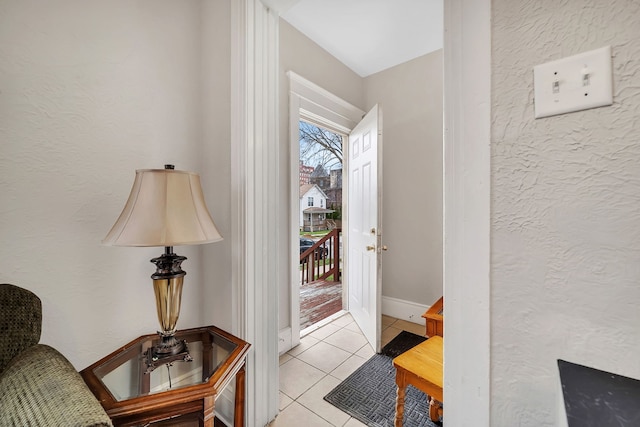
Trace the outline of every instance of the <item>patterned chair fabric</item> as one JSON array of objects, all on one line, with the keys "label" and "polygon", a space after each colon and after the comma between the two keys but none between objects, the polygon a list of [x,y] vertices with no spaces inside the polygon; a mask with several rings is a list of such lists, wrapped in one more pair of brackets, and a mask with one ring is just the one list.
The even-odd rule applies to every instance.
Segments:
[{"label": "patterned chair fabric", "polygon": [[41,301],[36,295],[29,291],[10,284],[0,284],[0,427],[21,427],[25,426],[52,427],[106,427],[113,426],[111,420],[73,365],[60,353],[52,347],[38,343],[41,335],[42,313]]},{"label": "patterned chair fabric", "polygon": [[18,354],[39,342],[41,334],[42,310],[41,300],[33,293],[28,290],[9,284],[0,284],[0,299],[1,303],[0,314],[0,375],[4,370],[9,362]]}]

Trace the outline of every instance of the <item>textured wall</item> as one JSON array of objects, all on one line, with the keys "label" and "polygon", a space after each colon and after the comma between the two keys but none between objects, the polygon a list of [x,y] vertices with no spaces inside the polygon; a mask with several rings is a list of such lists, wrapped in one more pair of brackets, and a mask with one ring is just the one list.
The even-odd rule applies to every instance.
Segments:
[{"label": "textured wall", "polygon": [[[443,295],[442,282],[442,142],[443,138],[442,49],[364,78],[368,111],[376,103],[382,104],[383,116],[383,199],[383,243],[389,247],[389,251],[383,254],[383,295],[428,306]],[[418,317],[414,322],[422,323],[423,319]]]},{"label": "textured wall", "polygon": [[[600,1],[500,0],[493,1],[492,106],[492,298],[491,302],[492,368],[492,426],[555,426],[559,402],[557,357],[640,379],[640,177],[640,2],[627,0]],[[613,46],[614,106],[534,120],[532,66],[606,45]]]},{"label": "textured wall", "polygon": [[[0,282],[11,282],[32,290],[43,299],[44,320],[42,341],[54,345],[81,369],[138,335],[158,329],[150,276],[155,268],[148,260],[162,253],[162,248],[126,248],[104,247],[99,244],[124,206],[137,168],[156,168],[172,162],[180,169],[199,170],[206,164],[203,154],[203,135],[201,26],[203,21],[201,0],[187,1],[157,0],[93,2],[66,0],[51,2],[26,0],[0,2],[0,219]],[[179,253],[187,256],[183,307],[179,328],[203,323],[201,251],[199,247],[184,247]],[[220,218],[218,207],[210,203],[214,218]],[[204,188],[217,185],[203,176]],[[221,271],[229,266],[209,261]],[[228,110],[228,98],[219,102]],[[230,221],[226,218],[219,221],[223,226]],[[207,112],[216,112],[210,103]]]}]

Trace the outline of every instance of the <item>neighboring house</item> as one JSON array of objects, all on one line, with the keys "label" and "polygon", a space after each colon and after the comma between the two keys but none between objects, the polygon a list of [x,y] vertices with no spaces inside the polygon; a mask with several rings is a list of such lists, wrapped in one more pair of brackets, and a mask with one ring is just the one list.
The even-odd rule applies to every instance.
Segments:
[{"label": "neighboring house", "polygon": [[326,214],[335,211],[327,208],[328,197],[316,184],[305,184],[300,187],[299,219],[300,229],[304,231],[315,231],[328,229],[326,218]]}]

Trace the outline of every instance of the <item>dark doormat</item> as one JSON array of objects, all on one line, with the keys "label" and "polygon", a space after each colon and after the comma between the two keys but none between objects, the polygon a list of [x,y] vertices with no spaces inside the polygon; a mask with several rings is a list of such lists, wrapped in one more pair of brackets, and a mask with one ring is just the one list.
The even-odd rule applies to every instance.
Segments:
[{"label": "dark doormat", "polygon": [[382,349],[380,353],[387,356],[394,358],[417,345],[423,342],[427,339],[426,337],[411,333],[412,332],[402,331],[399,335],[394,338],[386,345]]},{"label": "dark doormat", "polygon": [[[393,358],[387,354],[400,354],[427,339],[408,332],[403,332],[383,348],[380,354],[376,354],[324,397],[325,400],[370,427],[394,427],[396,395],[395,370],[392,363]],[[443,423],[433,423],[429,417],[429,407],[426,395],[412,386],[408,386],[405,401],[403,427],[441,427]]]}]

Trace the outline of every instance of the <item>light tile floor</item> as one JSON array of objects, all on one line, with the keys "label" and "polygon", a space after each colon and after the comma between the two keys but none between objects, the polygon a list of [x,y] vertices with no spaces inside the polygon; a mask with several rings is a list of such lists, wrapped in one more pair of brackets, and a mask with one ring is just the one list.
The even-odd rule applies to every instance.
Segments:
[{"label": "light tile floor", "polygon": [[[374,352],[350,314],[347,313],[302,338],[300,344],[280,357],[280,414],[269,426],[274,427],[291,427],[295,426],[316,427],[361,427],[366,425],[323,400],[322,398],[372,356]],[[425,326],[383,315],[381,341],[383,346],[389,342],[403,330],[424,335]]]}]

